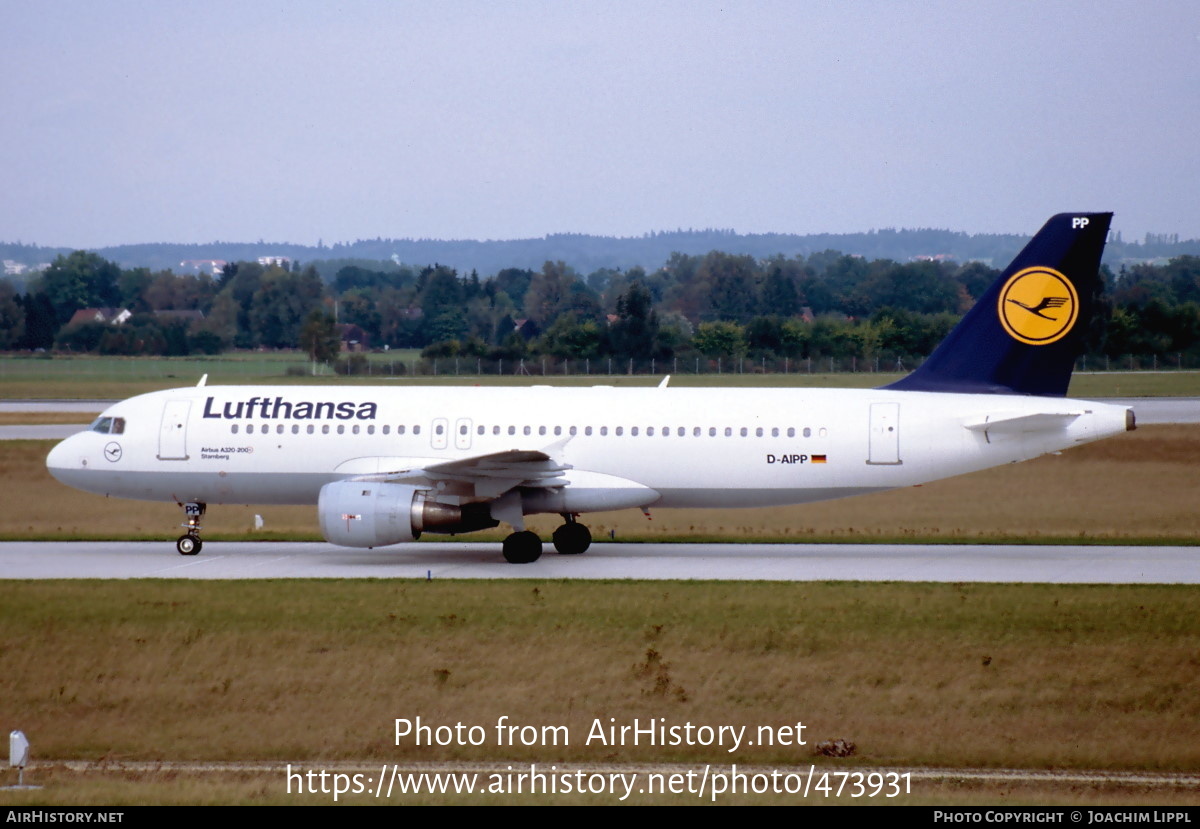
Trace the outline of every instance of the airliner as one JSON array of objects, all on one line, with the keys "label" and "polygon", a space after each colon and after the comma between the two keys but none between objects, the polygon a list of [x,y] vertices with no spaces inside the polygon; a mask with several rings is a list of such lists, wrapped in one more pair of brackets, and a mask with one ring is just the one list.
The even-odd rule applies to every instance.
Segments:
[{"label": "airliner", "polygon": [[175,544],[183,556],[201,552],[201,520],[209,504],[313,504],[325,539],[337,546],[371,548],[415,541],[424,533],[465,533],[507,524],[502,556],[511,563],[531,563],[542,555],[542,539],[524,525],[526,515],[545,513],[563,517],[551,540],[560,555],[586,552],[592,536],[579,517],[592,512],[632,509],[766,507],[812,502],[904,487],[1032,458],[1134,429],[1134,412],[1125,407],[1064,397],[1099,288],[1098,267],[1112,214],[1075,213],[1052,216],[920,368],[893,384],[870,390],[678,388],[664,382],[647,388],[238,386],[195,386],[140,395],[111,406],[85,431],[61,441],[46,458],[52,476],[68,485],[104,496],[174,502],[184,510],[186,531]]}]

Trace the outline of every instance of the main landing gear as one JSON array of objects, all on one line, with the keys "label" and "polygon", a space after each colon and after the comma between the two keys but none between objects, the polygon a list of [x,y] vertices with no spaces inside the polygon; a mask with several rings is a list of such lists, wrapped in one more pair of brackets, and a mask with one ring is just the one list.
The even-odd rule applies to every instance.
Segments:
[{"label": "main landing gear", "polygon": [[[558,553],[564,555],[575,555],[584,553],[590,546],[592,539],[590,531],[585,525],[578,523],[573,515],[564,515],[565,523],[555,530],[552,536],[554,546]],[[509,535],[503,542],[503,556],[509,563],[518,564],[531,563],[539,559],[542,553],[542,542],[534,532],[522,530]]]},{"label": "main landing gear", "polygon": [[179,554],[189,556],[198,554],[202,549],[200,517],[206,512],[206,503],[189,502],[183,505],[186,517],[186,533],[177,539],[176,547]]},{"label": "main landing gear", "polygon": [[566,522],[554,531],[552,538],[556,550],[563,555],[575,555],[584,553],[590,546],[592,539],[590,531],[585,525],[578,523],[573,515],[564,516]]},{"label": "main landing gear", "polygon": [[540,538],[534,533],[530,531],[517,531],[506,537],[503,543],[503,556],[509,563],[516,564],[532,563],[540,558],[542,551],[542,544]]}]

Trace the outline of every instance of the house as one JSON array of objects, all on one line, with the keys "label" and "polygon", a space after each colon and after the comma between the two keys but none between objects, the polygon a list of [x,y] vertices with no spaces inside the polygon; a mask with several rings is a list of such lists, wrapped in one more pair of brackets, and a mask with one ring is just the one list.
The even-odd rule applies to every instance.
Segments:
[{"label": "house", "polygon": [[342,352],[366,352],[369,348],[369,336],[362,328],[354,324],[338,324],[337,328],[340,338]]},{"label": "house", "polygon": [[208,273],[215,277],[220,277],[226,264],[226,260],[210,259],[198,259],[194,260],[185,260],[180,262],[180,268],[198,274],[202,272]]},{"label": "house", "polygon": [[89,323],[97,323],[117,325],[123,324],[132,316],[132,312],[124,308],[84,308],[76,311],[67,323],[69,325],[75,325]]}]

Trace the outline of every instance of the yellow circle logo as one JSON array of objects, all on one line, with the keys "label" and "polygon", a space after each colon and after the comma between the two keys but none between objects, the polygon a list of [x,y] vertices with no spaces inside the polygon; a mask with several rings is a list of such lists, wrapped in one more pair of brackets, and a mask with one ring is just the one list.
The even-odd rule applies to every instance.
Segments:
[{"label": "yellow circle logo", "polygon": [[1001,323],[1009,335],[1021,342],[1032,345],[1044,345],[1058,341],[1070,331],[1078,316],[1078,296],[1074,286],[1064,275],[1053,269],[1041,265],[1020,270],[1007,281],[999,293],[998,312]]}]

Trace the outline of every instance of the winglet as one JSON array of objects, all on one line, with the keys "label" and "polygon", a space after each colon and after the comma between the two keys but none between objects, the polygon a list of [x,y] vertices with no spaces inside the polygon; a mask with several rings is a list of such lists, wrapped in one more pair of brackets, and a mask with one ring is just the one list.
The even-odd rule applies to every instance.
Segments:
[{"label": "winglet", "polygon": [[666,388],[669,383],[671,375],[666,375],[658,385],[657,388]]},{"label": "winglet", "polygon": [[909,391],[918,391],[1065,396],[1075,360],[1083,349],[1091,315],[1101,285],[1098,271],[1112,213],[1065,213],[1052,216],[918,370],[885,388]]},{"label": "winglet", "polygon": [[198,383],[197,382],[197,387],[205,387],[208,376],[206,372],[200,379]]}]

